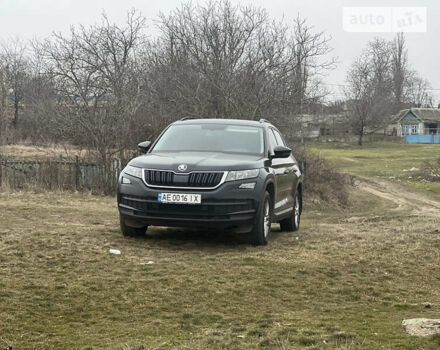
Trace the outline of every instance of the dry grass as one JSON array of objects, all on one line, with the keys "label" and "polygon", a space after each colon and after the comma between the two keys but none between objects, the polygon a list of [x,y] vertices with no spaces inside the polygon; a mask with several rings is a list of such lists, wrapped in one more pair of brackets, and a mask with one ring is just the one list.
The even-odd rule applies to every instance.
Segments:
[{"label": "dry grass", "polygon": [[[440,277],[438,273],[440,244],[439,219],[416,216],[374,196],[357,191],[349,210],[306,208],[302,230],[296,234],[276,232],[268,247],[250,247],[234,236],[186,230],[153,228],[147,238],[125,239],[119,234],[116,204],[114,198],[62,193],[0,193],[0,348],[10,345],[15,349],[247,349],[265,348],[286,349],[439,349],[440,338],[416,338],[404,334],[400,321],[410,317],[438,317],[440,310]],[[121,256],[108,254],[110,248],[121,249]],[[433,308],[424,308],[423,302],[432,302]]]},{"label": "dry grass", "polygon": [[29,160],[44,160],[59,159],[61,156],[64,159],[69,159],[74,160],[76,155],[82,159],[87,157],[89,152],[83,149],[67,144],[50,144],[44,145],[18,144],[14,144],[12,145],[6,145],[0,146],[0,154],[4,157],[12,159]]},{"label": "dry grass", "polygon": [[[81,161],[85,161],[94,162],[100,160],[99,155],[96,150],[83,148],[66,143],[54,144],[34,145],[25,143],[20,144],[0,145],[0,156],[14,160],[57,160],[61,158],[64,160],[74,160],[77,155]],[[130,159],[137,155],[137,150],[125,150],[123,155],[126,159]],[[115,157],[121,156],[119,152],[115,153]]]}]

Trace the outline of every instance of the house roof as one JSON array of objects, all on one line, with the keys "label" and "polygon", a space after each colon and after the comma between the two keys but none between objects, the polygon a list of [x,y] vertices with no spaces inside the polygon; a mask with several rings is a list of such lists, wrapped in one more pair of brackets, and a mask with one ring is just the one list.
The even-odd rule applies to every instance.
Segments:
[{"label": "house roof", "polygon": [[440,122],[440,109],[438,108],[410,108],[412,109],[407,109],[400,111],[398,115],[398,119],[399,121],[403,118],[410,112],[422,121],[429,121]]}]

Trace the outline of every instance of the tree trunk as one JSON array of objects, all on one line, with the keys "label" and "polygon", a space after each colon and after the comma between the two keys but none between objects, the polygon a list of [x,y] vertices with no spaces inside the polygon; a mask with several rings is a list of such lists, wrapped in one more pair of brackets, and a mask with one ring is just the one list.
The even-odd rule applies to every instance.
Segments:
[{"label": "tree trunk", "polygon": [[363,127],[362,127],[359,133],[358,145],[361,146],[363,145]]},{"label": "tree trunk", "polygon": [[360,127],[359,131],[359,135],[358,144],[360,146],[362,146],[363,142],[364,126],[364,119],[361,119]]},{"label": "tree trunk", "polygon": [[19,103],[17,99],[17,97],[15,97],[14,106],[14,114],[13,125],[16,129],[18,123],[19,111]]}]

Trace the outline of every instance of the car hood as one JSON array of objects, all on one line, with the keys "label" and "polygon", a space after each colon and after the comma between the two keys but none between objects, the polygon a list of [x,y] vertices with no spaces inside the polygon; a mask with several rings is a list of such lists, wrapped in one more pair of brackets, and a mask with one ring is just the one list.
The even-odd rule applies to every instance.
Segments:
[{"label": "car hood", "polygon": [[151,169],[170,170],[175,172],[179,172],[178,167],[181,164],[185,164],[188,168],[183,172],[187,173],[193,171],[212,171],[235,170],[242,170],[260,168],[264,166],[265,157],[260,156],[210,152],[153,152],[135,158],[129,162],[129,165],[144,168]]}]

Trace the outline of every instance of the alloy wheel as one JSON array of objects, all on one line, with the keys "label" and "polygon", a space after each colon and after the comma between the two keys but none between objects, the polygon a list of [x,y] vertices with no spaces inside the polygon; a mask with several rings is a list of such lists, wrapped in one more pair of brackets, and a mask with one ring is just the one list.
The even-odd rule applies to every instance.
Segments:
[{"label": "alloy wheel", "polygon": [[269,234],[271,227],[270,207],[270,203],[269,200],[267,200],[265,201],[264,212],[264,235],[266,238]]}]

